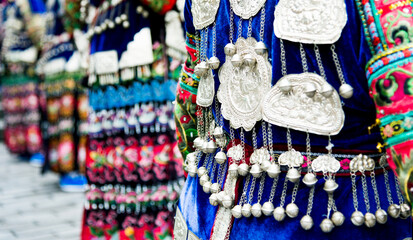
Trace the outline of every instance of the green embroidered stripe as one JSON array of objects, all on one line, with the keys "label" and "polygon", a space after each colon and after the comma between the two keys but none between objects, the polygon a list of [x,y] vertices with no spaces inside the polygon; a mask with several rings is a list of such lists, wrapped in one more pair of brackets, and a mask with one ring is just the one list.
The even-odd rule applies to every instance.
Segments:
[{"label": "green embroidered stripe", "polygon": [[386,140],[385,141],[389,146],[393,146],[413,139],[413,131],[408,131],[410,132],[405,132],[399,135],[389,138]]},{"label": "green embroidered stripe", "polygon": [[406,65],[410,63],[413,63],[413,56],[411,56],[411,57],[398,60],[398,61],[382,67],[374,73],[372,74],[368,80],[368,85],[369,87],[374,79],[375,79],[382,74],[386,73],[389,69],[400,67]]},{"label": "green embroidered stripe", "polygon": [[371,15],[373,15],[376,26],[377,31],[381,40],[381,43],[383,47],[383,50],[387,50],[388,48],[387,42],[383,32],[383,30],[381,26],[380,20],[378,16],[378,12],[377,10],[374,1],[376,0],[370,0],[371,9],[373,14]]},{"label": "green embroidered stripe", "polygon": [[381,124],[379,125],[384,126],[390,123],[395,121],[402,120],[405,118],[409,117],[413,117],[413,111],[411,111],[403,114],[399,114],[389,115],[384,117],[380,119]]}]

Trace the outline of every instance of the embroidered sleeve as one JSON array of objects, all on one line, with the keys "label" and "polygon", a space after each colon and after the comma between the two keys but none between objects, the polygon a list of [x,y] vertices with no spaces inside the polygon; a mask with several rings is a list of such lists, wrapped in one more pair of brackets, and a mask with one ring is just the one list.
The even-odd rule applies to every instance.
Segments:
[{"label": "embroidered sleeve", "polygon": [[411,0],[356,0],[364,26],[367,38],[373,57],[366,66],[366,72],[371,96],[375,102],[377,111],[377,117],[380,121],[380,129],[389,158],[388,163],[398,176],[403,194],[408,202],[412,203],[413,199],[413,85],[413,21],[412,12],[413,4]]},{"label": "embroidered sleeve", "polygon": [[177,92],[175,108],[175,120],[177,128],[178,146],[184,158],[185,158],[187,154],[194,151],[193,144],[193,140],[197,137],[196,122],[196,109],[197,111],[196,98],[197,90],[199,81],[198,77],[194,75],[193,71],[195,66],[198,61],[198,55],[196,46],[199,41],[199,37],[195,36],[195,32],[191,22],[190,8],[188,1],[185,9],[186,39],[187,59],[182,69],[177,89]]}]

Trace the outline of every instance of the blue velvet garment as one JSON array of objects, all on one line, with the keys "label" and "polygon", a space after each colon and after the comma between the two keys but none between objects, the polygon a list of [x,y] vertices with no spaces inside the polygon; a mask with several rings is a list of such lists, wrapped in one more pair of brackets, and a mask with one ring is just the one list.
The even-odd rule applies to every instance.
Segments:
[{"label": "blue velvet garment", "polygon": [[[316,186],[312,216],[314,220],[314,226],[309,232],[302,229],[299,222],[301,218],[306,212],[308,202],[309,188],[301,183],[295,202],[301,211],[296,219],[287,218],[282,222],[276,222],[273,217],[247,218],[235,219],[229,239],[350,239],[403,239],[412,235],[412,224],[411,219],[405,220],[389,218],[387,223],[383,225],[377,223],[375,227],[368,229],[365,225],[357,227],[350,222],[350,217],[354,210],[350,177],[335,177],[339,187],[333,195],[338,209],[347,217],[343,226],[337,227],[329,234],[323,233],[319,226],[322,220],[327,215],[327,195],[323,189],[324,180],[320,179]],[[331,136],[334,144],[333,153],[338,153],[340,149],[346,150],[375,151],[377,142],[382,141],[378,131],[368,134],[367,127],[375,122],[375,109],[374,104],[368,94],[367,81],[364,74],[364,66],[371,56],[363,31],[362,25],[354,0],[345,0],[348,16],[348,21],[339,41],[335,44],[346,82],[354,88],[354,94],[352,98],[343,100],[345,116],[344,129],[336,136]],[[214,222],[217,208],[209,204],[209,194],[205,194],[200,186],[198,177],[188,177],[180,198],[179,206],[189,229],[201,239],[209,239]],[[279,0],[267,0],[264,41],[269,51],[273,70],[273,86],[281,77],[280,50],[279,40],[273,34],[274,8]],[[223,48],[229,41],[230,8],[228,0],[221,0],[216,20],[217,44],[217,56],[223,64],[225,60]],[[319,45],[320,51],[328,82],[337,90],[340,86],[329,45]],[[299,52],[299,44],[288,41],[284,41],[287,59],[287,70],[289,74],[302,72],[301,58]],[[389,205],[386,195],[386,191],[383,174],[377,174],[376,179],[382,208],[386,210]],[[317,65],[313,45],[304,44],[309,68],[309,72],[319,72]],[[192,23],[191,0],[187,0],[185,10],[185,25],[187,33],[196,34]],[[278,127],[273,127],[274,143],[282,146],[286,146],[286,129]],[[363,196],[361,178],[357,176],[357,189],[359,210],[365,213],[366,209]],[[323,148],[327,145],[327,137],[310,134],[311,146]],[[292,141],[295,146],[305,146],[306,133],[292,131]],[[274,200],[274,207],[279,206],[285,172],[279,178]],[[377,209],[369,176],[367,177],[370,207],[373,214]],[[261,204],[268,200],[273,179],[267,177]],[[259,34],[259,14],[252,19],[252,36],[257,39]],[[390,172],[390,183],[394,203],[398,203],[394,181],[394,174]],[[208,58],[212,56],[212,26],[209,26]],[[285,205],[291,202],[291,194],[293,185],[289,183]],[[248,20],[242,21],[243,37],[247,37]],[[214,70],[216,91],[219,86],[218,72]],[[251,134],[246,133],[246,143],[251,145]],[[257,179],[254,197],[258,196],[259,182]],[[238,16],[234,15],[234,25],[237,30]],[[258,146],[261,146],[261,133],[258,133]],[[225,121],[225,130],[229,130],[229,122]],[[235,137],[239,139],[239,129]],[[242,183],[240,188],[237,193],[242,192]],[[235,42],[237,34],[235,29],[234,36]],[[255,198],[251,204],[256,203]]]}]

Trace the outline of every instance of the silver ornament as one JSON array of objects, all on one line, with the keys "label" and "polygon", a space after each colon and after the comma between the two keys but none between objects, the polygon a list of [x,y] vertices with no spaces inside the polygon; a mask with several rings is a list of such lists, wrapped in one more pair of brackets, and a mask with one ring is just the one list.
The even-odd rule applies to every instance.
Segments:
[{"label": "silver ornament", "polygon": [[123,21],[127,20],[127,15],[125,14],[121,14],[120,19],[121,17],[122,22]]},{"label": "silver ornament", "polygon": [[205,153],[209,153],[207,151],[208,144],[209,142],[205,140],[203,143],[202,148],[201,146],[201,151]]},{"label": "silver ornament", "polygon": [[100,26],[103,32],[104,31],[107,29],[107,23],[105,22],[100,25]]},{"label": "silver ornament", "polygon": [[381,209],[378,209],[375,213],[376,219],[379,224],[385,224],[387,221],[388,215],[387,217],[387,212],[384,210],[380,208]]},{"label": "silver ornament", "polygon": [[298,206],[294,203],[289,203],[286,207],[286,212],[287,216],[291,217],[289,218],[294,218],[298,216],[299,210]]},{"label": "silver ornament", "polygon": [[325,183],[323,189],[328,193],[332,193],[338,188],[338,184],[332,179],[327,179]]},{"label": "silver ornament", "polygon": [[203,186],[203,191],[206,193],[210,193],[211,188],[212,184],[210,181],[205,182],[202,186]]},{"label": "silver ornament", "polygon": [[209,176],[206,174],[202,175],[199,179],[200,185],[202,186],[207,182],[209,181]]},{"label": "silver ornament", "polygon": [[265,216],[269,216],[273,213],[274,209],[274,207],[273,203],[269,202],[265,202],[262,206],[261,211],[262,209],[262,211]]},{"label": "silver ornament", "polygon": [[285,209],[283,207],[279,206],[280,207],[275,208],[273,214],[275,220],[278,221],[283,221],[286,215],[285,214]]},{"label": "silver ornament", "polygon": [[288,180],[294,183],[298,182],[301,176],[297,169],[295,168],[290,168],[287,173],[286,176]]},{"label": "silver ornament", "polygon": [[266,171],[269,177],[274,178],[278,176],[281,172],[280,170],[280,166],[277,164],[271,164],[271,166],[266,170],[268,171]]},{"label": "silver ornament", "polygon": [[339,226],[340,226],[344,223],[345,219],[345,217],[341,212],[337,211],[335,211],[332,216],[331,219],[334,225],[338,227]]},{"label": "silver ornament", "polygon": [[195,177],[197,172],[197,169],[195,165],[190,165],[188,168],[188,173],[191,177]]},{"label": "silver ornament", "polygon": [[286,78],[282,78],[277,84],[279,88],[281,91],[282,92],[286,94],[287,93],[291,91],[292,87],[292,83]]},{"label": "silver ornament", "polygon": [[394,218],[398,218],[400,215],[400,206],[396,204],[392,204],[388,207],[387,211],[390,216]]},{"label": "silver ornament", "polygon": [[332,231],[334,227],[334,225],[332,221],[330,219],[326,218],[321,222],[320,226],[321,230],[325,233],[328,233]]},{"label": "silver ornament", "polygon": [[246,176],[249,172],[249,168],[248,164],[244,163],[241,163],[238,167],[238,174],[242,176]]},{"label": "silver ornament", "polygon": [[218,193],[217,196],[218,202],[221,204],[226,194],[224,191],[222,191]]},{"label": "silver ornament", "polygon": [[213,136],[216,137],[222,137],[224,134],[223,128],[221,127],[216,127],[213,132]]},{"label": "silver ornament", "polygon": [[123,28],[126,28],[124,29],[129,28],[130,24],[129,21],[123,21],[122,24]]},{"label": "silver ornament", "polygon": [[215,56],[212,57],[208,60],[208,64],[211,69],[215,69],[214,70],[219,68],[220,64],[220,60]]},{"label": "silver ornament", "polygon": [[231,211],[233,217],[236,218],[241,218],[242,214],[242,209],[240,205],[237,205],[233,207]]},{"label": "silver ornament", "polygon": [[262,55],[266,53],[267,49],[264,43],[265,42],[259,41],[259,43],[258,41],[254,47],[255,52],[259,55]]},{"label": "silver ornament", "polygon": [[236,48],[234,44],[230,43],[228,43],[224,48],[225,55],[229,56],[233,56],[236,52]]},{"label": "silver ornament", "polygon": [[243,216],[248,218],[249,217],[251,216],[251,205],[247,203],[243,205],[241,211]]},{"label": "silver ornament", "polygon": [[321,90],[321,94],[325,97],[327,98],[331,96],[333,94],[334,90],[332,86],[329,84],[327,83],[323,85]]},{"label": "silver ornament", "polygon": [[303,182],[306,186],[311,187],[315,185],[318,180],[317,179],[315,174],[313,173],[307,173],[304,177],[302,181],[303,181]]},{"label": "silver ornament", "polygon": [[300,223],[301,227],[305,230],[309,230],[313,227],[314,223],[312,217],[309,215],[305,215],[301,218]]},{"label": "silver ornament", "polygon": [[207,173],[207,169],[205,167],[201,166],[197,171],[198,177],[201,177]]},{"label": "silver ornament", "polygon": [[400,206],[400,218],[405,219],[407,219],[410,215],[411,217],[410,207],[407,203],[402,203]]},{"label": "silver ornament", "polygon": [[351,216],[351,222],[356,226],[360,226],[364,224],[364,220],[365,220],[363,213],[362,213],[359,211],[355,211]]},{"label": "silver ornament", "polygon": [[204,61],[202,61],[196,65],[194,69],[194,73],[198,76],[201,77],[205,75],[208,71],[209,68],[207,63]]},{"label": "silver ornament", "polygon": [[370,228],[375,226],[376,224],[376,219],[375,215],[369,212],[365,214],[365,225]]},{"label": "silver ornament", "polygon": [[240,55],[238,54],[234,54],[231,59],[231,62],[234,67],[241,67],[243,63],[243,62]]},{"label": "silver ornament", "polygon": [[304,85],[304,92],[307,96],[307,97],[311,98],[314,97],[315,94],[317,89],[315,85],[312,83],[309,82]]},{"label": "silver ornament", "polygon": [[226,195],[223,195],[222,203],[225,208],[230,209],[232,207],[233,203],[233,199],[229,195],[225,194]]},{"label": "silver ornament", "polygon": [[253,216],[258,218],[261,217],[262,213],[262,207],[260,203],[255,203],[251,208],[251,212]]},{"label": "silver ornament", "polygon": [[196,137],[198,138],[195,138],[193,143],[193,147],[199,149],[202,147],[203,143],[203,139],[200,137]]},{"label": "silver ornament", "polygon": [[227,158],[226,154],[221,150],[222,151],[220,151],[215,155],[215,159],[218,164],[222,164],[226,162]]},{"label": "silver ornament", "polygon": [[211,140],[207,142],[206,151],[208,153],[215,153],[215,152],[217,148],[217,147],[214,141]]},{"label": "silver ornament", "polygon": [[260,167],[263,171],[267,171],[271,165],[271,162],[268,160],[263,160],[263,161],[260,166]]},{"label": "silver ornament", "polygon": [[115,23],[118,24],[120,24],[122,21],[120,17],[118,15],[115,19]]},{"label": "silver ornament", "polygon": [[94,29],[95,34],[101,34],[102,30],[100,26],[96,26]]},{"label": "silver ornament", "polygon": [[255,178],[259,178],[262,174],[262,171],[259,164],[254,164],[251,168],[250,172]]},{"label": "silver ornament", "polygon": [[351,98],[353,95],[353,91],[354,91],[352,87],[348,84],[344,84],[340,86],[339,91],[340,96],[341,96],[346,99]]},{"label": "silver ornament", "polygon": [[243,59],[243,63],[248,66],[252,68],[253,67],[256,65],[256,60],[252,55],[248,53],[249,54],[244,55]]},{"label": "silver ornament", "polygon": [[213,183],[211,186],[211,190],[210,188],[211,193],[218,193],[220,190],[220,185],[217,183]]},{"label": "silver ornament", "polygon": [[218,204],[218,200],[217,195],[218,194],[214,193],[209,197],[209,201],[212,206],[217,206]]},{"label": "silver ornament", "polygon": [[228,171],[230,176],[234,178],[236,178],[238,175],[238,165],[236,163],[232,163],[229,167]]}]

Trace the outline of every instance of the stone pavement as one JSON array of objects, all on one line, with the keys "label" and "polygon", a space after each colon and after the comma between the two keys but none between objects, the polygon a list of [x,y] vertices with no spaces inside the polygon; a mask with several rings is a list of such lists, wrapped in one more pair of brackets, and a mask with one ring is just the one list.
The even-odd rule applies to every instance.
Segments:
[{"label": "stone pavement", "polygon": [[3,143],[0,143],[0,240],[11,240],[16,239],[23,240],[53,240],[80,239],[82,208],[84,197],[84,193],[65,193],[60,190],[58,184],[59,177],[55,174],[51,173],[41,176],[39,168],[32,167],[28,162],[20,160],[17,156],[9,153]]}]

